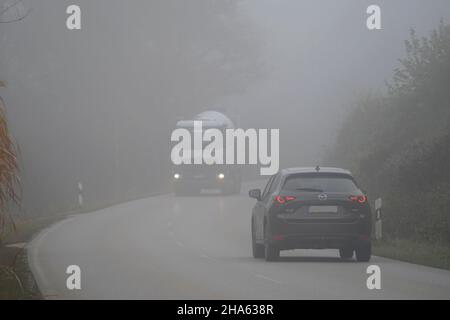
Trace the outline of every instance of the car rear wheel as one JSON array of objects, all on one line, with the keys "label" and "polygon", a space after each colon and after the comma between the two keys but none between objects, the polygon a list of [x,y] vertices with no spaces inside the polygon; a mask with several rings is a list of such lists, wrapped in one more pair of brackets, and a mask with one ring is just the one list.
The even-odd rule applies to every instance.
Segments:
[{"label": "car rear wheel", "polygon": [[174,189],[175,196],[177,196],[177,197],[186,195],[186,191],[183,187],[179,186],[176,186]]},{"label": "car rear wheel", "polygon": [[271,244],[266,244],[265,247],[265,257],[266,261],[276,261],[280,256],[280,250],[275,247]]},{"label": "car rear wheel", "polygon": [[252,249],[253,257],[256,258],[264,258],[265,254],[265,250],[264,245],[260,244],[259,245],[256,241],[256,238],[254,230],[254,225],[252,221]]},{"label": "car rear wheel", "polygon": [[352,258],[354,253],[354,249],[352,248],[344,247],[339,249],[340,258],[344,260],[350,259]]},{"label": "car rear wheel", "polygon": [[371,256],[371,243],[369,242],[362,242],[364,243],[360,243],[355,249],[356,257],[357,261],[362,262],[367,262],[370,260]]},{"label": "car rear wheel", "polygon": [[232,182],[233,181],[226,181],[223,186],[222,185],[221,191],[223,195],[232,195],[234,192],[234,186]]},{"label": "car rear wheel", "polygon": [[271,243],[270,244],[269,238],[270,234],[267,229],[267,226],[266,226],[264,234],[265,234],[265,246],[264,244],[265,257],[266,261],[276,261],[280,256],[280,250],[275,246]]}]

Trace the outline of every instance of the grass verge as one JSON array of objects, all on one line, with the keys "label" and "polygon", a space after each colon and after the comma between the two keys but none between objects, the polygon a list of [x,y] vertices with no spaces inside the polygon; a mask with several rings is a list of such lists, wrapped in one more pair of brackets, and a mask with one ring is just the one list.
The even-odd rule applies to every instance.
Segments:
[{"label": "grass verge", "polygon": [[411,240],[402,239],[400,240],[386,240],[374,242],[373,253],[375,255],[402,261],[443,269],[450,270],[450,246],[434,244],[419,243]]},{"label": "grass verge", "polygon": [[58,215],[56,216],[27,220],[16,223],[16,230],[14,231],[10,228],[5,232],[2,245],[0,245],[0,300],[6,300],[41,299],[42,297],[35,282],[32,274],[29,268],[26,251],[24,244],[30,241],[33,236],[39,231],[48,226],[62,219],[65,215]]}]

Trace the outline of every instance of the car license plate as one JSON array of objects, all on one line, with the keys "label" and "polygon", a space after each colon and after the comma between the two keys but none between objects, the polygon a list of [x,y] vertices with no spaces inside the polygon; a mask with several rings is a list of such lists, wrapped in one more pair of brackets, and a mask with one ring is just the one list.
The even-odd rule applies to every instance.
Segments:
[{"label": "car license plate", "polygon": [[310,206],[309,208],[309,212],[312,213],[337,213],[338,211],[338,207],[336,206]]}]

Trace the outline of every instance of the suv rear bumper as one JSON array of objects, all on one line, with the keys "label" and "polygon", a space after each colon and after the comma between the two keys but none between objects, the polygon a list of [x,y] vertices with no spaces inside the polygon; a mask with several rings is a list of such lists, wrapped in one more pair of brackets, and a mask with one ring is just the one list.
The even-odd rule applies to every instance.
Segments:
[{"label": "suv rear bumper", "polygon": [[271,223],[271,234],[269,241],[280,249],[319,249],[334,248],[338,249],[346,246],[355,247],[362,242],[370,242],[371,230],[371,224],[368,218],[347,222],[293,223],[288,223],[282,220],[277,219]]},{"label": "suv rear bumper", "polygon": [[300,235],[296,236],[286,236],[281,239],[273,239],[272,242],[276,247],[283,250],[296,249],[337,249],[345,247],[350,247],[355,248],[361,243],[370,241],[368,237],[364,236],[353,236],[355,235],[341,236],[343,235],[337,236],[330,235],[324,236],[307,236]]}]

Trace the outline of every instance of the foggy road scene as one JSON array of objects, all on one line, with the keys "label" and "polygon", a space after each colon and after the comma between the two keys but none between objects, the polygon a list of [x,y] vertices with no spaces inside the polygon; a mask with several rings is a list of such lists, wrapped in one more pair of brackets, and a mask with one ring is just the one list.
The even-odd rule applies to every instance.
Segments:
[{"label": "foggy road scene", "polygon": [[[176,198],[172,195],[163,195],[126,203],[82,216],[75,216],[52,227],[44,232],[31,243],[29,254],[32,269],[37,276],[37,280],[45,295],[52,299],[275,299],[447,299],[450,293],[450,272],[373,256],[371,263],[379,265],[383,271],[383,291],[369,291],[366,286],[366,269],[369,264],[361,264],[354,261],[341,261],[337,250],[302,250],[286,251],[276,263],[270,264],[251,258],[250,224],[248,214],[253,203],[244,195],[221,197],[215,195]],[[82,291],[67,291],[65,267],[76,260],[83,272]],[[259,184],[245,184],[249,189]]]},{"label": "foggy road scene", "polygon": [[304,0],[132,0],[62,1],[0,0],[0,300],[112,300],[335,300],[414,300],[450,300],[450,2],[413,0]]}]

